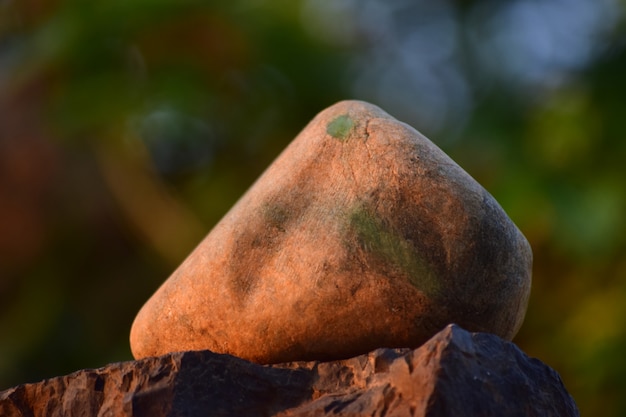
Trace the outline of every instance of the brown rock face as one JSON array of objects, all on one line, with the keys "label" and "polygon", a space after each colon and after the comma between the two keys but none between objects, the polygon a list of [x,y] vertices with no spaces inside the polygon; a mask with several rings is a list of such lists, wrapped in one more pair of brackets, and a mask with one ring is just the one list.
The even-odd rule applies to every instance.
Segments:
[{"label": "brown rock face", "polygon": [[448,326],[420,348],[413,350],[378,349],[366,355],[334,362],[301,362],[271,366],[262,366],[227,355],[216,354],[209,351],[179,352],[132,362],[112,364],[96,370],[83,370],[67,376],[49,379],[39,383],[21,385],[0,393],[0,415],[8,417],[95,416],[133,416],[137,417],[200,416],[254,417],[259,416],[353,416],[475,417],[579,416],[576,405],[565,389],[558,374],[540,361],[528,357],[514,345],[490,334],[470,333],[456,326]]},{"label": "brown rock face", "polygon": [[423,135],[370,104],[348,100],[335,105],[317,115],[142,308],[131,329],[131,348],[136,359],[175,351],[207,349],[262,363],[274,363],[298,360],[328,360],[348,357],[380,347],[417,347],[452,321],[472,331],[490,332],[511,340],[523,321],[530,289],[532,253],[526,240],[490,194]]}]

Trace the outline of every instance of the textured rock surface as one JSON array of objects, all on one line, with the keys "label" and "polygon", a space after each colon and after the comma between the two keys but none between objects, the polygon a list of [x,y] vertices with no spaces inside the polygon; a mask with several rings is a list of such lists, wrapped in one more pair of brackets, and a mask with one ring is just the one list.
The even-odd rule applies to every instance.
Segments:
[{"label": "textured rock surface", "polygon": [[490,334],[468,332],[456,326],[448,326],[417,350],[379,349],[368,354],[349,359],[332,362],[300,362],[263,367],[231,356],[204,351],[177,353],[137,361],[114,364],[95,370],[83,370],[70,375],[19,386],[0,393],[0,416],[59,416],[64,415],[97,416],[229,416],[416,416],[458,417],[469,416],[552,416],[567,417],[579,415],[574,402],[565,389],[557,373],[537,359],[529,358],[514,345]]},{"label": "textured rock surface", "polygon": [[488,193],[428,139],[371,104],[349,101],[336,104],[318,115],[288,147],[141,309],[131,329],[131,347],[136,359],[174,351],[207,349],[262,363],[346,358],[381,347],[417,347],[452,321],[470,330],[489,332],[511,340],[523,321],[530,289],[532,253],[525,238]]}]

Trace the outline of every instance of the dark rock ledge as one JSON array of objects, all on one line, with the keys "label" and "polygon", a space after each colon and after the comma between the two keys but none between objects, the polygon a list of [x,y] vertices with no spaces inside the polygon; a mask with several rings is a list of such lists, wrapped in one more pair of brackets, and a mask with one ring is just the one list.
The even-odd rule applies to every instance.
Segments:
[{"label": "dark rock ledge", "polygon": [[491,334],[470,332],[451,324],[417,349],[378,349],[368,354],[332,362],[298,362],[268,366],[258,365],[232,356],[203,351],[180,352],[134,361],[110,364],[99,369],[78,371],[69,375],[17,386],[0,393],[0,416],[317,416],[331,415],[346,416],[578,416],[579,412],[557,373],[539,360],[528,357],[516,346]]}]

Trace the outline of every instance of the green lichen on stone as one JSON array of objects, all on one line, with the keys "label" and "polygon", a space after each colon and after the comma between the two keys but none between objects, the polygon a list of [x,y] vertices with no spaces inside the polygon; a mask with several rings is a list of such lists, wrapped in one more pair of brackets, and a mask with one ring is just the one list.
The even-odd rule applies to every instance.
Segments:
[{"label": "green lichen on stone", "polygon": [[440,285],[435,273],[426,260],[418,253],[413,243],[405,238],[399,233],[388,226],[379,218],[363,207],[359,207],[349,215],[349,228],[355,235],[362,249],[380,259],[387,264],[400,270],[408,279],[411,284],[428,296],[434,296],[439,293]]},{"label": "green lichen on stone", "polygon": [[354,126],[354,121],[347,115],[345,114],[337,117],[327,125],[327,133],[337,139],[341,140],[345,140]]}]

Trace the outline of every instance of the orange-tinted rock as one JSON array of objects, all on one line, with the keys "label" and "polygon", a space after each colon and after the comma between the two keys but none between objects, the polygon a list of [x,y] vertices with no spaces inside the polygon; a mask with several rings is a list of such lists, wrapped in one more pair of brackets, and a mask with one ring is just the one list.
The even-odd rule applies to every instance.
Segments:
[{"label": "orange-tinted rock", "polygon": [[532,254],[528,242],[493,198],[483,188],[428,139],[371,104],[354,101],[339,102],[316,116],[141,309],[131,329],[131,347],[136,359],[174,351],[208,349],[261,363],[345,358],[381,347],[417,347],[452,321],[472,331],[490,332],[510,340],[522,323],[530,290]]}]

